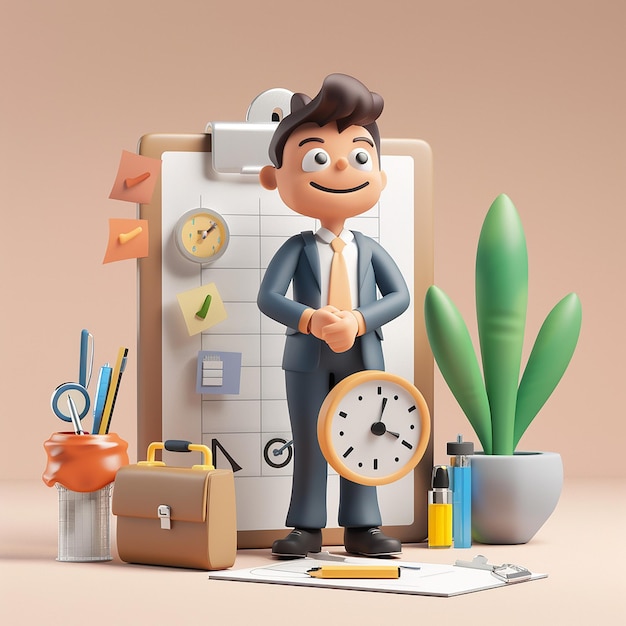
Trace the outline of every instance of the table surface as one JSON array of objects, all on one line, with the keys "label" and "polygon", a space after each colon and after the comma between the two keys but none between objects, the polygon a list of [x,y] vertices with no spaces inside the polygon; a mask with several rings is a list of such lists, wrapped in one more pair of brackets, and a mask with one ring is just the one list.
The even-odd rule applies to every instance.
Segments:
[{"label": "table surface", "polygon": [[[63,563],[56,561],[58,514],[57,492],[38,482],[0,482],[0,617],[20,614],[19,623],[110,625],[159,622],[170,624],[215,624],[227,620],[232,624],[282,624],[295,617],[298,626],[326,621],[332,624],[424,623],[429,617],[448,624],[475,624],[498,621],[508,625],[552,624],[558,615],[558,623],[577,624],[626,623],[626,547],[622,536],[626,527],[626,480],[571,480],[566,480],[560,501],[551,518],[528,544],[516,546],[492,546],[476,544],[470,549],[429,550],[424,544],[404,544],[401,561],[453,564],[456,559],[468,560],[481,553],[494,563],[510,562],[522,564],[533,571],[549,573],[546,579],[449,598],[209,580],[208,572],[125,564],[118,559],[112,530],[112,561],[104,563]],[[239,550],[233,569],[274,563],[268,550]],[[324,548],[336,554],[344,554],[342,546]]]}]

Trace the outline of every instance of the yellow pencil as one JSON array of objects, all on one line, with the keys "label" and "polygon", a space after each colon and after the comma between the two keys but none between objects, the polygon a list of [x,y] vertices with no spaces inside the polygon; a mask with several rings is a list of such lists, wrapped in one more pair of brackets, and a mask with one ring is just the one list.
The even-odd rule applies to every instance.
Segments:
[{"label": "yellow pencil", "polygon": [[108,434],[113,411],[119,388],[121,377],[126,365],[126,359],[128,352],[128,348],[122,347],[119,350],[117,360],[113,372],[108,392],[106,399],[102,418],[99,429],[98,434]]},{"label": "yellow pencil", "polygon": [[382,565],[325,565],[320,567],[316,567],[307,571],[310,577],[325,579],[334,579],[351,578],[355,579],[359,578],[382,579],[394,579],[400,577],[400,567],[396,566]]}]

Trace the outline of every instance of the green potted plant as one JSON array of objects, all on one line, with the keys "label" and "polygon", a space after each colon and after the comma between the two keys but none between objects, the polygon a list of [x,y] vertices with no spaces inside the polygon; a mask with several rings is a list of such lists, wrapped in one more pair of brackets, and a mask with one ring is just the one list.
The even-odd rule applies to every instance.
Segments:
[{"label": "green potted plant", "polygon": [[516,448],[523,434],[555,388],[567,368],[579,337],[582,315],[580,300],[575,293],[570,293],[557,303],[542,324],[520,380],[528,291],[528,259],[524,230],[514,205],[506,195],[500,195],[492,204],[483,224],[478,245],[476,263],[476,305],[482,372],[466,325],[459,311],[450,298],[438,286],[430,286],[425,298],[425,320],[429,342],[439,369],[479,439],[483,453],[472,457],[472,526],[474,539],[484,543],[526,543],[552,514],[560,495],[563,473],[560,455],[546,452],[517,452]]}]

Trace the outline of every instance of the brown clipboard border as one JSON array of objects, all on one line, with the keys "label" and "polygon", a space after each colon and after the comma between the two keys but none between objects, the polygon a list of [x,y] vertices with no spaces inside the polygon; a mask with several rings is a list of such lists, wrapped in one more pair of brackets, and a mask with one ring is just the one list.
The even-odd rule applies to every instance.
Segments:
[{"label": "brown clipboard border", "polygon": [[[414,383],[424,396],[431,412],[431,437],[423,458],[414,471],[414,490],[415,512],[413,524],[403,526],[385,526],[384,531],[405,543],[424,541],[427,536],[427,492],[429,488],[433,463],[434,363],[425,330],[423,303],[426,290],[434,281],[433,200],[432,152],[428,144],[422,140],[399,139],[383,139],[380,144],[383,155],[411,156],[414,162],[414,277],[413,293],[414,305]],[[161,309],[162,247],[162,226],[161,185],[159,180],[150,203],[139,205],[139,217],[149,221],[149,256],[138,260],[138,297],[137,452],[139,460],[144,458],[148,445],[154,441],[162,441],[162,314]],[[163,153],[171,151],[211,153],[211,134],[148,134],[139,139],[138,154],[160,159]],[[286,528],[272,530],[238,531],[238,548],[265,548],[286,534]],[[343,545],[343,530],[339,528],[326,528],[323,534],[323,545]]]}]

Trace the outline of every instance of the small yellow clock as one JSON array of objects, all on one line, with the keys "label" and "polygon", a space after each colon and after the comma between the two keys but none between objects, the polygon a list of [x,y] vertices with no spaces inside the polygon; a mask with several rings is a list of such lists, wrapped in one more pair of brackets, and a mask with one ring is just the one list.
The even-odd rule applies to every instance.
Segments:
[{"label": "small yellow clock", "polygon": [[206,208],[197,208],[184,213],[177,222],[174,233],[175,241],[178,250],[188,260],[202,264],[212,263],[224,254],[230,241],[230,234],[228,226],[224,218],[216,211]]},{"label": "small yellow clock", "polygon": [[340,381],[329,393],[323,403],[318,416],[318,438],[321,450],[328,463],[342,476],[356,483],[367,485],[384,485],[400,479],[414,469],[422,458],[429,442],[431,429],[428,406],[420,391],[406,379],[394,374],[376,370],[365,370],[354,374]]}]

